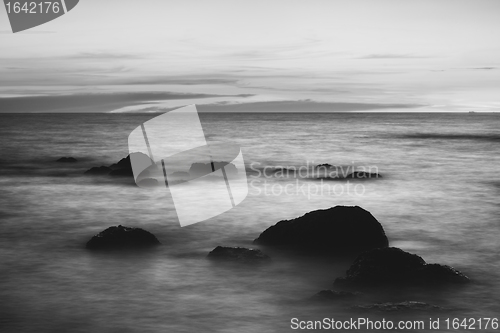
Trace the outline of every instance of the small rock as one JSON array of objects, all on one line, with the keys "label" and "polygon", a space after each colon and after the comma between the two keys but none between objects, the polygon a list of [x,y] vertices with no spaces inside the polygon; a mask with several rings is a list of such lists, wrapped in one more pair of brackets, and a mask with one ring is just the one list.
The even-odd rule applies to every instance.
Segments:
[{"label": "small rock", "polygon": [[356,171],[350,174],[345,177],[347,179],[371,179],[382,178],[382,175],[381,175],[377,173],[372,173],[361,171]]},{"label": "small rock", "polygon": [[[130,153],[127,157],[123,158],[117,163],[113,164],[108,167],[104,166],[98,167],[94,167],[86,171],[85,174],[90,175],[106,175],[122,177],[132,177],[134,176],[131,163],[131,156],[133,157],[133,161],[138,165],[143,166],[145,170],[149,166],[153,165],[155,168],[153,161],[146,155],[142,153]],[[142,176],[146,178],[146,174]]]},{"label": "small rock", "polygon": [[338,176],[319,176],[321,177],[308,178],[310,179],[322,181],[341,181],[345,179]]},{"label": "small rock", "polygon": [[320,164],[314,167],[317,168],[315,169],[322,168],[328,169],[333,167],[333,165],[326,163],[322,164]]},{"label": "small rock", "polygon": [[271,258],[265,254],[261,251],[257,249],[252,249],[237,247],[226,247],[218,246],[207,255],[209,259],[221,260],[225,260],[243,262],[254,262],[267,261]]},{"label": "small rock", "polygon": [[133,249],[144,248],[159,245],[160,243],[152,233],[139,228],[125,227],[120,225],[118,226],[113,226],[108,228],[94,236],[86,243],[86,248],[95,250]]},{"label": "small rock", "polygon": [[103,166],[99,167],[94,167],[84,172],[86,173],[83,174],[88,175],[107,175],[112,171],[109,167]]},{"label": "small rock", "polygon": [[469,282],[469,278],[460,272],[449,266],[434,264],[427,264],[420,256],[406,252],[398,248],[391,247],[385,248],[374,249],[361,254],[354,262],[346,273],[346,276],[335,280],[334,285],[339,286],[367,286],[394,285],[433,285],[447,283],[464,283]]},{"label": "small rock", "polygon": [[71,157],[62,157],[57,160],[56,161],[56,162],[65,163],[74,163],[78,161],[75,158]]}]

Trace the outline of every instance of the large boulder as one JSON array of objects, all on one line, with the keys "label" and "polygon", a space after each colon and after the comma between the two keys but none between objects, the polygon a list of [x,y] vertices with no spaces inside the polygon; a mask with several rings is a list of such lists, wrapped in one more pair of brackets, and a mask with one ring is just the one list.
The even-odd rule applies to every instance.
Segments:
[{"label": "large boulder", "polygon": [[387,286],[402,285],[433,285],[447,283],[464,283],[469,282],[469,278],[460,272],[449,266],[437,264],[427,264],[420,256],[406,252],[398,248],[391,247],[387,248],[374,249],[361,254],[354,262],[347,271],[345,277],[338,278],[334,281],[334,285],[348,287],[365,287],[387,285]]},{"label": "large boulder", "polygon": [[271,258],[265,254],[261,251],[257,249],[252,249],[237,247],[228,247],[218,246],[207,255],[209,259],[230,261],[245,262],[260,262],[267,261]]},{"label": "large boulder", "polygon": [[290,220],[283,220],[265,230],[254,242],[263,245],[284,247],[298,250],[344,254],[351,253],[360,253],[366,250],[376,248],[388,246],[388,240],[382,226],[369,212],[358,206],[336,206],[328,209],[312,211],[300,217]]},{"label": "large boulder", "polygon": [[120,225],[118,226],[113,226],[108,228],[94,236],[86,243],[86,248],[93,250],[115,250],[145,248],[161,244],[152,233],[139,228],[124,227]]}]

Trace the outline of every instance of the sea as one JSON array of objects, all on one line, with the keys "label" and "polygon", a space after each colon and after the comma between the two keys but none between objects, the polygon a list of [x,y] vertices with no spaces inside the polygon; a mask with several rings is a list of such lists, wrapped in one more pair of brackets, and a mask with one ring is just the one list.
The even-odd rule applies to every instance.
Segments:
[{"label": "sea", "polygon": [[[199,113],[206,139],[239,144],[245,163],[249,192],[245,200],[232,209],[202,222],[182,227],[166,187],[145,189],[112,177],[85,176],[84,172],[93,166],[112,165],[128,155],[127,138],[131,131],[159,114],[0,114],[0,332],[187,332],[295,332],[293,322],[360,319],[413,323],[420,319],[426,326],[419,329],[393,329],[384,331],[467,332],[472,326],[447,327],[446,323],[465,319],[481,332],[498,332],[493,323],[500,313],[500,114],[460,113]],[[382,225],[391,245],[419,255],[427,262],[450,265],[467,275],[472,283],[429,289],[368,292],[351,299],[327,302],[316,302],[310,298],[321,290],[332,289],[335,278],[343,276],[354,258],[337,258],[285,252],[252,244],[262,231],[280,221],[337,205],[357,205],[369,211]],[[95,234],[113,225],[140,227],[153,233],[163,245],[150,250],[133,252],[99,252],[86,250],[85,244]],[[260,248],[273,259],[265,265],[216,262],[207,259],[207,254],[218,245]],[[322,181],[314,174],[315,166],[326,163],[344,170],[367,170],[381,174],[382,178],[360,180]],[[356,305],[404,301],[423,302],[438,306],[435,311],[362,311]],[[59,157],[75,157],[77,163],[57,163]],[[372,332],[375,328],[359,327],[347,331]],[[283,169],[303,170],[295,173],[275,173]],[[430,320],[439,320],[439,329],[430,327]],[[333,331],[317,326],[308,331]],[[489,327],[485,328],[486,318],[491,318]]]}]

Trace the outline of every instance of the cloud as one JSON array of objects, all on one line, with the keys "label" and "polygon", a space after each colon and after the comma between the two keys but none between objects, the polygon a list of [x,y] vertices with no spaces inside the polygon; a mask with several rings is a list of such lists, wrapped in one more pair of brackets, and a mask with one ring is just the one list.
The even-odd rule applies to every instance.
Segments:
[{"label": "cloud", "polygon": [[286,101],[252,102],[248,103],[220,104],[220,103],[198,105],[198,111],[213,112],[223,111],[230,112],[337,112],[360,111],[391,109],[411,109],[426,106],[419,104],[395,104],[373,103],[361,103],[339,102],[317,102],[308,99],[295,101],[292,100]]},{"label": "cloud", "polygon": [[52,96],[40,96],[10,97],[0,98],[0,112],[7,113],[51,112],[108,112],[125,107],[168,100],[184,100],[205,98],[226,97],[248,97],[253,96],[248,94],[232,95],[219,95],[213,94],[191,93],[161,92],[135,92],[133,93],[112,93],[90,94],[79,94]]},{"label": "cloud", "polygon": [[497,68],[495,67],[478,67],[476,68],[472,68],[470,69],[479,70],[493,70]]},{"label": "cloud", "polygon": [[426,58],[428,57],[409,54],[396,54],[387,53],[383,54],[372,54],[364,56],[359,57],[356,59],[411,59]]},{"label": "cloud", "polygon": [[238,79],[222,78],[194,77],[190,78],[182,77],[155,76],[151,77],[147,77],[139,79],[119,79],[110,83],[116,85],[230,85],[235,84],[239,81]]},{"label": "cloud", "polygon": [[61,58],[66,59],[94,59],[98,60],[121,59],[142,59],[143,57],[139,55],[133,54],[120,53],[100,52],[82,52],[76,54],[64,57]]}]

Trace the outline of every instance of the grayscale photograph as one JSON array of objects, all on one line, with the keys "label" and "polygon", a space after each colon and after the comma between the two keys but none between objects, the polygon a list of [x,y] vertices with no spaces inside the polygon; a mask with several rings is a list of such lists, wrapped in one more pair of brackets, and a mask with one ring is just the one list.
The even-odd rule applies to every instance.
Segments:
[{"label": "grayscale photograph", "polygon": [[169,0],[5,0],[0,12],[0,333],[203,333],[374,332],[500,332],[500,1],[496,0],[240,0],[175,1]]}]

